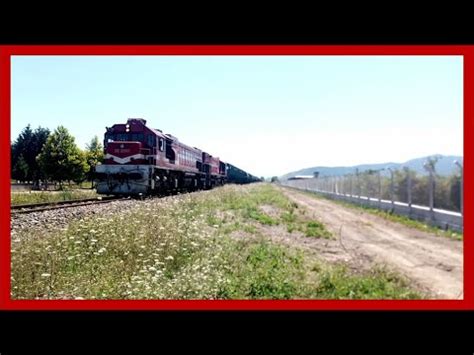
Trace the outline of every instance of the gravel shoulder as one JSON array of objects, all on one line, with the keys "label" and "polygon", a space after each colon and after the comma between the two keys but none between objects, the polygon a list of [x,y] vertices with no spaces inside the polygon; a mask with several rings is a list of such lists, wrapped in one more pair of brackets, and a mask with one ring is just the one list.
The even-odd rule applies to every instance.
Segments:
[{"label": "gravel shoulder", "polygon": [[315,196],[310,196],[293,190],[280,187],[281,191],[294,202],[305,208],[311,217],[325,224],[328,230],[338,237],[337,243],[325,241],[315,242],[306,241],[305,247],[317,250],[324,257],[332,261],[351,261],[363,265],[375,262],[379,264],[384,264],[400,272],[414,282],[421,289],[430,294],[430,298],[445,299],[463,299],[463,245],[462,241],[453,240],[405,226],[362,211],[355,210]]}]

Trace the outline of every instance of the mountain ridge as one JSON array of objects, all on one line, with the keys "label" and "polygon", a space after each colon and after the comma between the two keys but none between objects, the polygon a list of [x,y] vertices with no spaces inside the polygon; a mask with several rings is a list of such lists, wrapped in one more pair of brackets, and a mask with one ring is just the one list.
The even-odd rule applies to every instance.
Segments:
[{"label": "mountain ridge", "polygon": [[426,175],[429,173],[422,167],[429,157],[437,157],[439,158],[435,166],[437,175],[448,176],[459,171],[459,168],[454,163],[455,160],[463,162],[463,156],[447,155],[436,154],[431,155],[412,159],[402,163],[397,163],[393,162],[369,164],[362,164],[351,166],[340,166],[334,167],[320,166],[316,166],[302,169],[285,174],[279,177],[280,180],[286,180],[297,175],[313,175],[313,172],[318,171],[320,176],[339,176],[352,173],[355,173],[356,168],[358,168],[360,173],[366,170],[377,170],[390,168],[395,169],[402,169],[403,167],[407,167],[419,174]]}]

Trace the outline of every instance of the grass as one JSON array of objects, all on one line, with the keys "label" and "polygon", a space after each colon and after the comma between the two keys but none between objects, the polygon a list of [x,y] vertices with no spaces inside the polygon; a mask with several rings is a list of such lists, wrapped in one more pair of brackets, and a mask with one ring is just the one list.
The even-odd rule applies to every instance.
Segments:
[{"label": "grass", "polygon": [[323,224],[319,223],[320,222],[310,221],[312,222],[307,222],[304,232],[306,236],[311,237],[320,237],[329,238],[331,235],[325,228]]},{"label": "grass", "polygon": [[[203,193],[177,196],[137,203],[135,208],[114,214],[89,217],[80,221],[71,222],[66,229],[48,232],[33,230],[16,234],[11,247],[11,298],[16,299],[304,299],[308,298],[325,299],[356,299],[385,298],[396,299],[421,298],[402,279],[383,270],[376,270],[357,275],[342,267],[323,263],[299,250],[271,243],[262,230],[279,227],[273,222],[287,223],[284,218],[295,224],[299,217],[294,211],[296,207],[279,192],[268,185],[258,184],[253,186],[227,186]],[[279,214],[268,215],[255,208],[262,205],[281,208],[287,214],[282,219]],[[317,234],[323,228],[318,224],[300,221],[299,224]],[[253,238],[235,238],[231,234],[236,231],[249,233]]]},{"label": "grass", "polygon": [[318,194],[311,192],[298,190],[298,191],[314,198],[323,198],[331,201],[342,206],[363,211],[383,218],[387,220],[395,222],[400,223],[409,227],[415,228],[423,231],[430,232],[436,235],[453,239],[458,240],[463,240],[463,233],[456,232],[451,230],[447,231],[437,227],[429,225],[420,221],[414,220],[408,217],[400,215],[395,214],[388,211],[382,210],[372,207],[361,205],[359,205],[343,201],[332,199],[323,195]]},{"label": "grass", "polygon": [[319,297],[325,299],[412,299],[421,298],[420,294],[410,289],[408,282],[395,273],[382,267],[377,266],[363,274],[357,275],[351,275],[343,264],[329,269],[322,268],[318,266],[315,268],[318,272],[319,279],[316,287],[316,291]]},{"label": "grass", "polygon": [[99,196],[95,190],[80,190],[76,190],[54,191],[42,191],[20,192],[11,192],[11,205],[42,203],[81,199],[94,198]]},{"label": "grass", "polygon": [[[273,226],[282,224],[287,226],[287,232],[301,231],[306,237],[325,238],[332,238],[331,233],[320,222],[312,220],[304,215],[305,211],[269,184],[262,184],[260,185],[249,186],[244,190],[233,193],[229,191],[228,195],[220,201],[220,203],[213,206],[216,210],[233,212],[233,219],[242,219],[242,223],[235,225],[235,229],[227,225],[224,230],[229,233],[242,227],[240,225],[248,225],[253,221],[257,222],[262,225]],[[210,217],[209,224],[221,226],[230,221],[227,217],[220,219],[214,215]],[[263,206],[271,210],[272,216],[264,212]]]}]

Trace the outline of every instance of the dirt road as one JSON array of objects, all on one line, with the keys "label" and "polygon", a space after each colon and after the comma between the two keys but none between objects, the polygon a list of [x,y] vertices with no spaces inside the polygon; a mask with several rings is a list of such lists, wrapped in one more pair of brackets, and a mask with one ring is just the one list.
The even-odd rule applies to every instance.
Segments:
[{"label": "dirt road", "polygon": [[430,298],[457,299],[463,299],[463,245],[462,241],[453,240],[399,224],[365,212],[343,206],[328,200],[307,195],[291,189],[281,188],[284,194],[299,205],[304,207],[311,217],[322,222],[339,240],[328,245],[331,255],[339,254],[344,257],[348,255],[356,259],[385,264],[403,274],[414,282],[422,289],[429,292]]}]

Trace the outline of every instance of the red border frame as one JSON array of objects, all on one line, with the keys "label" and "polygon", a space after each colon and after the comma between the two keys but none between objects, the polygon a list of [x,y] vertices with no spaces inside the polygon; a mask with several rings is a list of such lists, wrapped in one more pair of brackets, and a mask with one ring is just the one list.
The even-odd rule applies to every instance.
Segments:
[{"label": "red border frame", "polygon": [[[464,156],[470,156],[473,144],[468,139],[467,132],[471,132],[474,118],[474,45],[393,45],[293,45],[118,45],[14,45],[12,46],[0,46],[0,125],[0,149],[3,153],[0,172],[0,203],[5,206],[10,206],[10,98],[10,60],[12,55],[460,55],[464,57]],[[464,300],[232,300],[182,300],[98,300],[64,300],[10,300],[10,214],[7,208],[0,209],[0,310],[474,310],[474,238],[470,237],[473,226],[473,187],[469,184],[465,184],[464,261]],[[464,160],[464,174],[465,182],[471,180],[472,168],[469,158]]]}]

